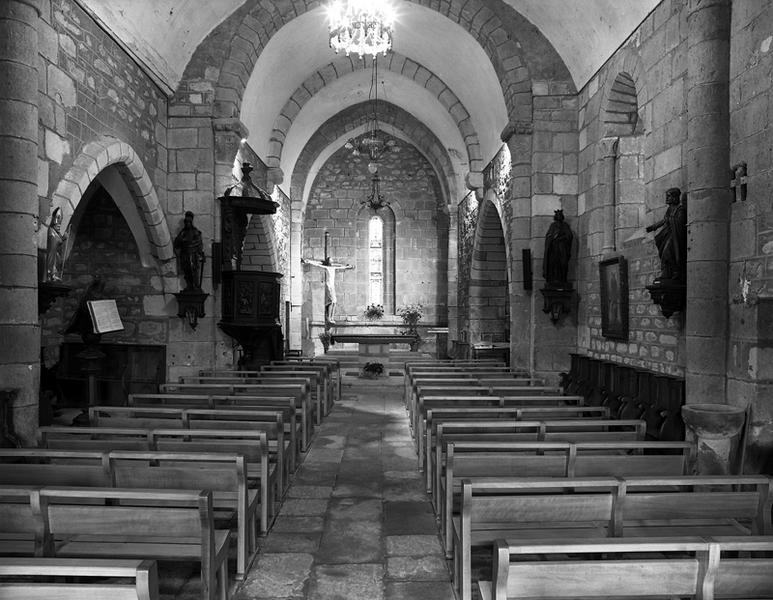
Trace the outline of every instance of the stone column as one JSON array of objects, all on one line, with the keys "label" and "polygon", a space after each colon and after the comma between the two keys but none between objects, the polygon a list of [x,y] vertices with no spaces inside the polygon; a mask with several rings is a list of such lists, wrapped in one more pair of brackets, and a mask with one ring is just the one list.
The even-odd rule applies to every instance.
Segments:
[{"label": "stone column", "polygon": [[509,241],[512,251],[510,261],[510,345],[511,365],[518,368],[523,368],[533,371],[535,366],[535,311],[533,281],[524,286],[523,250],[530,250],[529,257],[531,261],[528,270],[534,270],[539,263],[533,257],[532,226],[531,219],[533,133],[533,124],[529,122],[520,122],[512,121],[501,134],[502,141],[507,144],[510,152],[511,162],[512,191],[510,201],[513,207]]},{"label": "stone column", "polygon": [[34,442],[38,426],[40,334],[38,320],[37,242],[38,198],[37,176],[38,160],[38,77],[37,72],[38,50],[37,22],[41,14],[38,0],[4,0],[0,5],[0,119],[0,338],[4,341],[0,346],[0,385],[3,389],[18,390],[14,397],[11,413],[16,434],[27,444]]},{"label": "stone column", "polygon": [[597,147],[599,164],[600,197],[602,208],[603,235],[602,244],[602,254],[606,255],[616,251],[616,210],[615,179],[615,168],[619,137],[608,137],[600,140]]},{"label": "stone column", "polygon": [[686,336],[686,403],[724,403],[726,386],[726,359],[728,332],[728,288],[730,193],[728,180],[729,164],[729,88],[731,5],[730,0],[689,0],[687,18],[688,27],[687,72],[688,89],[687,190],[688,226]]}]

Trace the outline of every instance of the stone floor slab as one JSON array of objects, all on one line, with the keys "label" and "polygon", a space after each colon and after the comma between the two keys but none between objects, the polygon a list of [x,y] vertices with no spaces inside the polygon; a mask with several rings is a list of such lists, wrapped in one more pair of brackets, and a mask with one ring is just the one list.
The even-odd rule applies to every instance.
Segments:
[{"label": "stone floor slab", "polygon": [[442,556],[440,541],[438,535],[398,535],[394,536],[385,536],[385,542],[386,552],[388,556],[411,556],[434,555]]},{"label": "stone floor slab", "polygon": [[328,565],[315,566],[313,570],[308,597],[314,600],[383,600],[384,596],[383,584],[384,568],[383,564],[347,564],[334,566]]},{"label": "stone floor slab", "polygon": [[293,485],[288,493],[288,497],[293,498],[302,498],[325,499],[329,498],[332,494],[333,486],[297,485]]},{"label": "stone floor slab", "polygon": [[292,553],[280,553],[276,554],[265,554],[259,557],[254,567],[248,575],[243,585],[235,596],[234,600],[243,600],[275,597],[284,598],[302,595],[304,591],[304,587],[311,574],[314,558],[312,554]]},{"label": "stone floor slab", "polygon": [[262,553],[315,553],[319,548],[322,536],[322,533],[290,533],[272,532],[261,546]]},{"label": "stone floor slab", "polygon": [[410,582],[404,582],[390,581],[386,583],[385,596],[385,600],[453,600],[455,597],[452,584],[434,581]]},{"label": "stone floor slab", "polygon": [[288,498],[283,503],[280,514],[290,516],[320,516],[326,514],[328,503],[328,499],[300,498]]},{"label": "stone floor slab", "polygon": [[398,556],[387,558],[387,571],[389,579],[414,581],[425,580],[432,580],[447,581],[449,578],[449,573],[447,568],[445,559],[440,556],[431,556],[415,557]]},{"label": "stone floor slab", "polygon": [[270,532],[269,536],[274,533],[292,533],[317,532],[321,533],[324,529],[324,518],[321,516],[287,516],[280,514]]}]

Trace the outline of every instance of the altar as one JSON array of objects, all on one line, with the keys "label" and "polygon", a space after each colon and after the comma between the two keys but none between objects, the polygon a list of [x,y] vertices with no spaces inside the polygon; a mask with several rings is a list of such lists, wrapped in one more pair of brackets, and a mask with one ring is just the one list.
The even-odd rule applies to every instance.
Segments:
[{"label": "altar", "polygon": [[350,334],[333,334],[333,340],[337,343],[358,343],[358,355],[361,363],[372,362],[376,362],[389,363],[389,349],[391,344],[409,344],[415,342],[418,336],[402,334],[370,333],[354,333]]}]

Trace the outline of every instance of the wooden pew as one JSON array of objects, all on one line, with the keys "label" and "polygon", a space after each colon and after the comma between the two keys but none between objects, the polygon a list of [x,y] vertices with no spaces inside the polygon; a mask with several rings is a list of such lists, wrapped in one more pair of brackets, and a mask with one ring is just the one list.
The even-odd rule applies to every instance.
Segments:
[{"label": "wooden pew", "polygon": [[[733,598],[762,598],[773,599],[773,557],[773,535],[753,537],[728,536],[712,537],[710,541],[719,545],[720,557],[716,572],[713,578],[714,583],[713,588],[714,598],[718,600]],[[705,579],[710,579],[710,572]]]},{"label": "wooden pew", "polygon": [[461,516],[453,518],[453,534],[454,582],[462,600],[472,600],[472,551],[474,547],[489,546],[500,537],[510,542],[543,541],[559,538],[607,538],[614,527],[614,508],[619,488],[617,478],[529,479],[511,478],[498,481],[473,483],[466,479],[461,482]]},{"label": "wooden pew", "polygon": [[419,462],[419,467],[423,468],[426,461],[425,455],[426,449],[424,445],[426,438],[426,414],[428,410],[438,408],[468,408],[499,407],[503,408],[550,407],[581,406],[585,399],[581,396],[542,395],[530,396],[517,394],[496,396],[488,395],[419,396],[412,426]]},{"label": "wooden pew", "polygon": [[[566,597],[600,598],[649,597],[688,597],[697,599],[773,598],[773,536],[747,538],[719,537],[705,539],[694,537],[675,540],[671,538],[566,541],[562,543],[543,543],[509,544],[504,540],[497,540],[493,546],[493,577],[491,582],[477,582],[481,600],[506,600]],[[536,554],[544,556],[547,560],[529,560]],[[566,558],[567,553],[574,555],[570,560]]]},{"label": "wooden pew", "polygon": [[321,380],[315,372],[301,372],[287,373],[265,372],[259,371],[255,375],[245,376],[227,376],[223,375],[209,376],[185,376],[179,378],[179,383],[205,386],[222,384],[231,385],[291,385],[300,384],[308,387],[309,401],[312,405],[316,425],[320,425],[322,416],[325,412],[325,405],[324,390]]},{"label": "wooden pew", "polygon": [[335,400],[337,391],[337,382],[334,365],[330,363],[313,363],[274,361],[268,365],[263,365],[256,371],[232,370],[199,370],[199,376],[203,378],[240,378],[245,382],[249,382],[251,378],[257,378],[267,375],[274,375],[280,377],[308,377],[310,373],[313,378],[312,384],[317,388],[317,397],[323,397],[324,415],[328,414]]},{"label": "wooden pew", "polygon": [[[224,515],[229,522],[235,515],[237,539],[237,577],[244,577],[250,555],[257,550],[256,533],[259,526],[263,533],[267,532],[267,516],[261,517],[259,489],[247,489],[247,466],[243,456],[220,453],[176,453],[127,451],[91,453],[42,449],[0,449],[0,480],[3,485],[89,487],[119,487],[126,488],[212,490],[216,516]],[[90,463],[83,463],[86,457]]]},{"label": "wooden pew", "polygon": [[557,538],[598,537],[672,537],[731,535],[770,535],[771,487],[773,480],[766,476],[742,476],[708,477],[692,476],[651,478],[537,479],[505,478],[497,480],[473,482],[465,479],[461,483],[461,512],[453,521],[455,577],[464,600],[469,600],[471,591],[471,557],[473,548],[488,547],[499,537],[512,544],[535,540],[546,541]]},{"label": "wooden pew", "polygon": [[570,419],[551,421],[529,421],[507,420],[483,421],[441,421],[436,424],[436,438],[434,448],[428,449],[427,456],[433,455],[429,468],[433,483],[430,490],[437,512],[439,509],[439,494],[441,474],[445,463],[445,449],[449,443],[472,442],[500,442],[521,441],[544,442],[601,442],[644,441],[646,430],[646,422],[642,420],[610,420]]},{"label": "wooden pew", "polygon": [[33,511],[32,494],[37,490],[35,486],[26,487],[21,485],[0,485],[0,556],[43,556],[43,524]]},{"label": "wooden pew", "polygon": [[341,402],[341,378],[340,361],[332,357],[324,356],[311,358],[307,357],[288,357],[283,360],[274,360],[269,363],[273,366],[311,366],[316,367],[323,366],[328,370],[335,389],[333,399],[338,402]]},{"label": "wooden pew", "polygon": [[47,486],[56,486],[107,487],[112,484],[108,455],[103,451],[56,450],[41,448],[1,448],[0,453],[0,485]]},{"label": "wooden pew", "polygon": [[284,493],[289,482],[289,476],[292,471],[291,454],[293,450],[284,438],[285,432],[283,412],[279,411],[241,410],[198,408],[150,407],[128,407],[94,406],[89,408],[89,421],[92,427],[113,427],[151,429],[157,428],[208,429],[217,428],[262,431],[266,432],[270,457],[277,465],[277,484],[280,494]]},{"label": "wooden pew", "polygon": [[234,514],[236,518],[237,566],[236,575],[238,579],[244,579],[251,556],[257,551],[257,531],[268,533],[268,511],[261,506],[259,489],[248,489],[247,476],[247,464],[243,455],[219,453],[145,452],[109,452],[110,468],[114,486],[120,488],[199,490],[203,488],[212,492],[214,516],[219,520],[231,521]]},{"label": "wooden pew", "polygon": [[466,479],[477,482],[506,477],[555,477],[562,478],[615,477],[684,475],[694,446],[687,442],[657,442],[637,441],[633,442],[460,442],[447,444],[445,465],[441,477],[438,495],[442,500],[440,517],[441,531],[447,556],[451,557],[453,533],[452,517],[457,514],[460,508],[461,480]]},{"label": "wooden pew", "polygon": [[[156,561],[147,560],[73,559],[51,558],[10,558],[0,558],[0,597],[16,600],[83,600],[87,599],[114,600],[159,600],[159,594]],[[128,581],[114,582],[115,578]]]},{"label": "wooden pew", "polygon": [[534,378],[519,370],[514,371],[508,367],[503,366],[450,368],[435,369],[423,367],[414,367],[405,373],[405,385],[404,400],[407,405],[417,382],[439,383],[435,380],[449,380],[454,381],[464,379],[509,378],[521,381],[526,385],[544,385],[543,380]]},{"label": "wooden pew", "polygon": [[[482,600],[503,600],[583,597],[588,598],[670,597],[711,598],[702,595],[704,579],[701,575],[710,571],[709,544],[700,538],[687,538],[679,541],[654,539],[644,542],[633,540],[586,540],[576,541],[508,544],[505,540],[497,540],[494,545],[494,565],[492,582],[478,582],[478,591]],[[523,558],[541,554],[547,560],[523,560]],[[567,554],[578,555],[570,559],[565,558]]]},{"label": "wooden pew", "polygon": [[273,412],[280,411],[285,425],[285,436],[289,441],[289,447],[296,449],[289,453],[290,472],[294,472],[300,459],[302,434],[300,414],[297,400],[293,397],[247,396],[190,395],[184,394],[129,394],[128,399],[128,407],[162,407],[190,409],[237,410],[252,410]]},{"label": "wooden pew", "polygon": [[38,429],[38,445],[42,448],[101,452],[107,449],[114,450],[130,450],[147,451],[152,449],[152,440],[149,434],[151,430],[145,429],[73,427],[65,426],[45,426]]},{"label": "wooden pew", "polygon": [[204,395],[222,398],[237,396],[249,396],[253,398],[259,398],[263,396],[273,397],[282,396],[290,396],[296,399],[297,410],[301,421],[301,429],[302,433],[301,446],[304,452],[308,450],[313,431],[314,421],[314,405],[311,401],[309,384],[296,383],[290,384],[167,384],[159,384],[159,392],[163,394]]},{"label": "wooden pew", "polygon": [[531,420],[588,419],[609,419],[609,409],[605,407],[568,406],[535,406],[531,407],[481,407],[427,408],[422,427],[425,431],[424,442],[422,452],[424,456],[423,465],[418,466],[425,472],[427,494],[432,492],[432,464],[435,441],[437,422],[442,421],[448,422],[460,420],[480,419],[484,420],[497,419]]},{"label": "wooden pew", "polygon": [[201,599],[206,600],[228,600],[228,582],[227,563],[229,530],[215,530],[211,492],[169,490],[165,491],[110,488],[52,488],[35,491],[45,532],[44,547],[47,556],[88,558],[139,558],[196,562],[201,564]]},{"label": "wooden pew", "polygon": [[[545,386],[542,379],[533,378],[510,375],[494,374],[489,376],[479,375],[471,376],[465,373],[456,373],[450,376],[436,377],[418,376],[411,379],[408,399],[409,415],[412,415],[416,408],[418,396],[422,393],[426,395],[447,395],[464,394],[459,388],[476,388],[476,390],[467,395],[493,394],[494,390],[503,395],[528,394],[519,388],[530,388],[531,393],[527,395],[541,395],[547,393],[559,395],[564,393],[563,389],[557,386]],[[449,394],[444,392],[451,387],[454,391]],[[487,388],[489,392],[481,392],[478,388]],[[516,389],[512,394],[508,391],[511,387]]]},{"label": "wooden pew", "polygon": [[39,428],[40,444],[43,448],[62,449],[79,449],[84,446],[91,450],[109,451],[115,447],[113,436],[119,441],[127,437],[145,440],[144,447],[129,450],[192,453],[214,453],[237,454],[244,456],[247,461],[247,472],[250,482],[260,491],[261,531],[267,533],[270,523],[269,514],[276,514],[272,508],[275,497],[280,498],[277,483],[276,470],[272,469],[268,455],[267,433],[261,431],[241,430],[130,429],[97,427],[85,428],[48,426]]}]

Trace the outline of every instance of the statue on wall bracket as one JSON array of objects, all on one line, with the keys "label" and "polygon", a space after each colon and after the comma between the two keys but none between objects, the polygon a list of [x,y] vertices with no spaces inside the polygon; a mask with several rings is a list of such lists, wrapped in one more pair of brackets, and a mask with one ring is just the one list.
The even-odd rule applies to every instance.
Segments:
[{"label": "statue on wall bracket", "polygon": [[545,287],[540,290],[544,299],[543,313],[549,314],[552,322],[556,324],[562,315],[570,312],[571,301],[573,293],[573,286],[568,280],[568,269],[574,235],[564,217],[562,208],[554,211],[554,219],[545,235],[545,247],[542,272],[545,283]]},{"label": "statue on wall bracket", "polygon": [[686,195],[677,187],[666,190],[666,199],[667,209],[663,219],[645,228],[647,232],[656,232],[654,239],[661,265],[660,274],[647,288],[655,304],[659,305],[664,316],[668,318],[676,312],[683,311],[686,305],[687,238],[687,216]]},{"label": "statue on wall bracket", "polygon": [[198,324],[198,319],[205,316],[204,304],[209,294],[202,291],[203,268],[205,261],[205,255],[201,232],[193,223],[194,215],[191,211],[187,211],[184,216],[184,224],[174,241],[173,246],[178,259],[179,268],[184,277],[186,286],[181,292],[174,294],[178,302],[178,317],[185,319],[194,331]]}]

